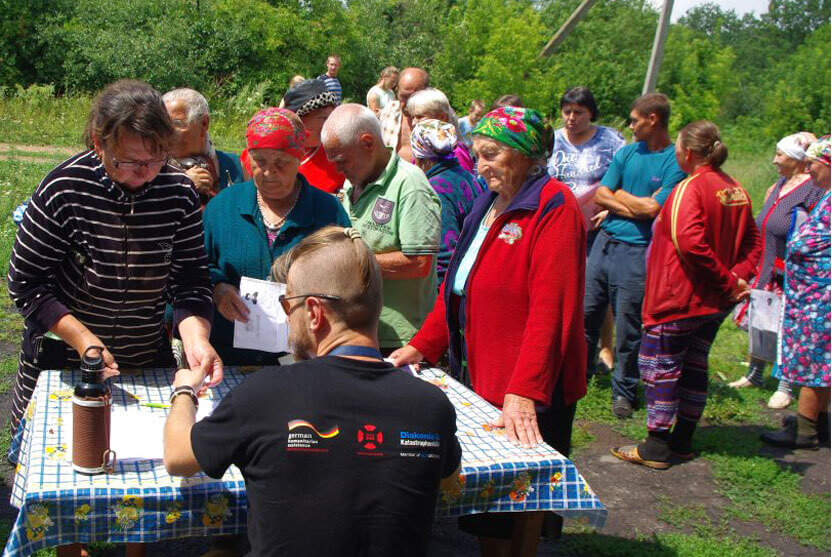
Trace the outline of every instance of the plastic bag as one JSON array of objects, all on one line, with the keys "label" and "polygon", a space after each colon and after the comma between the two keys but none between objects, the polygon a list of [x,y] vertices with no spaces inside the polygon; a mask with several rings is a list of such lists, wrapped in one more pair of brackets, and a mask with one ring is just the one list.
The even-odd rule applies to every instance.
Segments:
[{"label": "plastic bag", "polygon": [[770,362],[776,361],[779,341],[781,300],[776,293],[764,290],[752,289],[751,291],[748,315],[749,349],[750,356]]}]

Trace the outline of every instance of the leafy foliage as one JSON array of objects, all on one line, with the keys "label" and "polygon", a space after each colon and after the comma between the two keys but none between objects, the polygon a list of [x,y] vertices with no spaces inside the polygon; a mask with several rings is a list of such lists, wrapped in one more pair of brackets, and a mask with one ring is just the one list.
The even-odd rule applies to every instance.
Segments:
[{"label": "leafy foliage", "polygon": [[[632,99],[640,94],[658,14],[649,0],[612,0],[597,4],[549,58],[538,58],[541,49],[581,0],[243,0],[136,0],[115,3],[109,0],[0,0],[0,86],[52,84],[58,93],[93,93],[116,78],[131,77],[146,80],[161,90],[187,85],[205,92],[210,99],[234,99],[233,107],[256,91],[260,103],[277,103],[292,75],[316,76],[323,72],[326,56],[337,52],[343,59],[341,78],[345,99],[360,102],[385,65],[418,66],[430,70],[433,84],[444,90],[460,113],[474,97],[490,102],[507,92],[519,94],[526,104],[558,118],[557,101],[567,88],[582,84],[591,88],[598,100],[602,121],[623,127]],[[829,130],[829,0],[771,0],[767,14],[741,16],[714,3],[694,7],[670,29],[658,88],[670,96],[674,107],[673,128],[700,117],[746,129],[750,135],[768,141],[799,128],[821,133]]]}]

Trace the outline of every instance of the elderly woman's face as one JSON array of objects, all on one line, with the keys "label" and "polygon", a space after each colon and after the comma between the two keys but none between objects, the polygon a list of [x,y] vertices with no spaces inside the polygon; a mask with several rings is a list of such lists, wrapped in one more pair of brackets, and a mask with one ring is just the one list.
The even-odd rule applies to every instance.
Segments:
[{"label": "elderly woman's face", "polygon": [[813,160],[808,163],[808,172],[814,181],[815,185],[825,190],[830,190],[830,179],[832,176],[832,171],[830,170],[830,166],[818,161]]},{"label": "elderly woman's face", "polygon": [[532,165],[532,161],[520,153],[495,140],[475,135],[473,142],[473,147],[478,159],[477,164],[478,173],[482,176],[490,190],[505,196],[512,197],[523,183]]},{"label": "elderly woman's face", "polygon": [[167,154],[152,150],[150,144],[140,136],[130,132],[123,132],[117,143],[111,146],[103,146],[95,139],[95,150],[103,162],[107,173],[112,180],[120,184],[127,190],[137,190],[155,178],[167,162]]},{"label": "elderly woman's face", "polygon": [[322,128],[327,119],[334,109],[334,106],[327,106],[315,110],[302,117],[301,120],[307,133],[307,137],[303,147],[310,148],[320,147],[321,143],[320,137]]},{"label": "elderly woman's face", "polygon": [[780,150],[776,149],[775,154],[772,160],[772,163],[776,168],[780,175],[788,177],[792,175],[803,166],[802,162],[789,157]]},{"label": "elderly woman's face", "polygon": [[283,151],[275,149],[250,149],[249,154],[252,173],[255,184],[263,199],[269,201],[280,201],[293,193],[299,164],[299,160]]},{"label": "elderly woman's face", "polygon": [[407,115],[411,125],[411,128],[415,126],[419,121],[430,119],[436,119],[447,123],[448,119],[446,114],[442,112],[432,112],[423,108],[419,108],[411,114],[408,111]]}]

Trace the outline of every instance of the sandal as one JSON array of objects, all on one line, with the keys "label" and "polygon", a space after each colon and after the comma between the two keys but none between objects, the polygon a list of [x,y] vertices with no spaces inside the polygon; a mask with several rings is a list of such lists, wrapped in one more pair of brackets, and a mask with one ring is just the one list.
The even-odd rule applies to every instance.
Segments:
[{"label": "sandal", "polygon": [[612,455],[624,461],[645,466],[652,469],[662,470],[670,467],[670,462],[660,461],[645,460],[640,457],[638,453],[638,449],[637,445],[627,445],[629,446],[615,447],[610,451]]}]

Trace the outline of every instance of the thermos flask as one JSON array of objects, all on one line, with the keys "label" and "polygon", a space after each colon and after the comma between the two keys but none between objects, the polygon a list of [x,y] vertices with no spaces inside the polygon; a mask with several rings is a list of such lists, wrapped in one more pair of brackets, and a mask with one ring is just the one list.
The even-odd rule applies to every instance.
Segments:
[{"label": "thermos flask", "polygon": [[110,449],[111,397],[109,387],[102,381],[102,373],[104,369],[103,346],[90,346],[85,350],[81,364],[81,382],[75,387],[72,399],[73,407],[73,428],[72,459],[73,469],[78,472],[93,475],[112,470],[116,455]]}]

